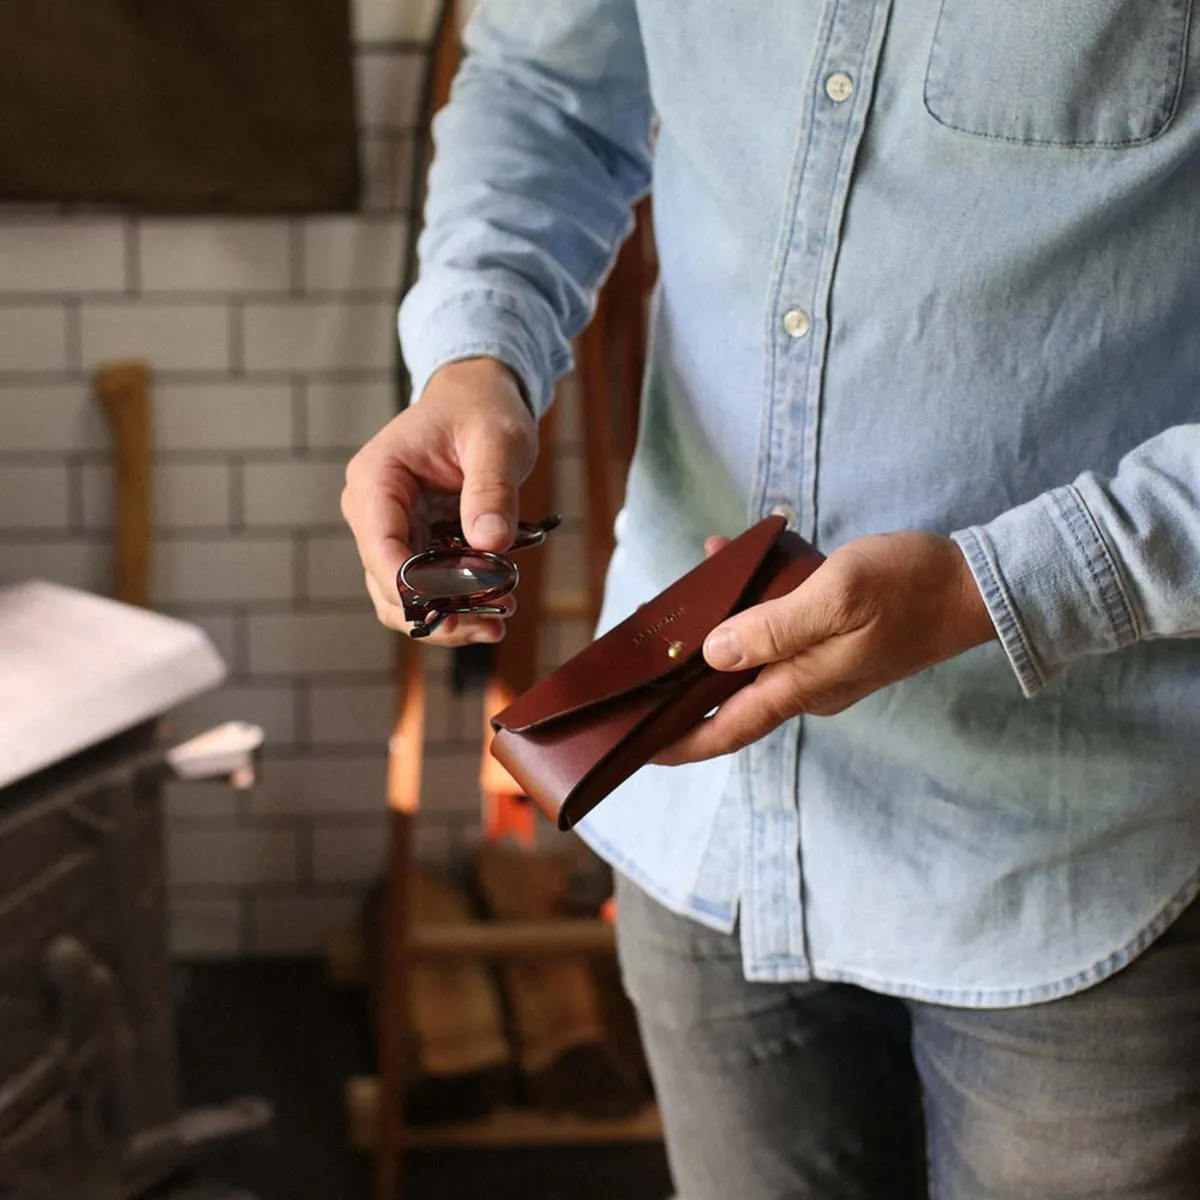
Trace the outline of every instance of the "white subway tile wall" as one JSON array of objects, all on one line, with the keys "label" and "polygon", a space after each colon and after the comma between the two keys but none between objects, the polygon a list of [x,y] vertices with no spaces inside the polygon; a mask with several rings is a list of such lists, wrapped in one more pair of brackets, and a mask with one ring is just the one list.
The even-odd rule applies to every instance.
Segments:
[{"label": "white subway tile wall", "polygon": [[325,948],[324,939],[329,933],[357,917],[361,908],[361,886],[344,886],[304,892],[261,892],[251,896],[248,928],[243,935],[242,953],[259,956],[307,956]]},{"label": "white subway tile wall", "polygon": [[170,938],[172,952],[178,957],[194,960],[209,959],[225,959],[238,956],[244,951],[243,924],[243,905],[238,898],[218,898],[188,897],[177,895],[172,898]]},{"label": "white subway tile wall", "polygon": [[244,520],[249,528],[282,526],[309,529],[323,527],[340,530],[345,527],[338,504],[345,479],[345,454],[330,458],[246,463],[243,469]]},{"label": "white subway tile wall", "polygon": [[[214,788],[210,783],[203,781],[168,780],[164,785],[163,793],[166,817],[169,823],[194,821],[210,823],[209,827],[221,828],[238,814],[238,794],[231,788]],[[172,723],[173,730],[178,728]]]},{"label": "white subway tile wall", "polygon": [[191,823],[180,822],[170,829],[166,841],[168,876],[175,885],[204,884],[294,883],[299,875],[298,832],[293,829],[242,827],[225,830],[215,830]]},{"label": "white subway tile wall", "polygon": [[306,292],[378,292],[393,296],[401,272],[409,221],[395,216],[353,217],[332,217],[308,222],[305,226],[302,259],[301,285]]},{"label": "white subway tile wall", "polygon": [[244,367],[247,372],[332,375],[354,372],[386,373],[395,359],[395,321],[393,296],[381,294],[379,300],[343,299],[301,299],[284,302],[248,302],[244,309]]},{"label": "white subway tile wall", "polygon": [[341,885],[347,883],[369,884],[379,876],[384,862],[387,848],[387,824],[381,813],[380,819],[372,819],[360,826],[316,824],[313,829],[312,858],[313,880],[318,885]]},{"label": "white subway tile wall", "polygon": [[[263,728],[267,744],[274,746],[292,746],[301,741],[300,731],[302,726],[300,714],[304,693],[291,679],[273,685],[264,680],[255,679],[249,683],[231,682],[217,691],[208,693],[172,712],[172,732],[181,740],[197,735],[228,719],[232,713]],[[218,795],[233,795],[231,789],[213,787],[209,785],[181,785],[197,789],[197,798],[208,797],[204,804],[205,811]]]},{"label": "white subway tile wall", "polygon": [[315,533],[307,537],[304,544],[306,550],[305,577],[299,595],[302,599],[324,601],[334,600],[357,601],[359,609],[369,605],[364,578],[364,571],[353,540],[341,531],[325,534]]},{"label": "white subway tile wall", "polygon": [[326,822],[350,815],[359,816],[380,813],[385,792],[385,745],[379,744],[369,753],[360,747],[330,751],[304,746],[273,748],[265,761],[259,782],[243,796],[248,817],[321,818]]},{"label": "white subway tile wall", "polygon": [[69,478],[66,463],[60,465],[30,466],[0,465],[0,530],[44,531],[66,531],[69,527]]},{"label": "white subway tile wall", "polygon": [[303,383],[254,383],[225,379],[202,383],[174,383],[158,380],[155,386],[153,411],[156,445],[159,452],[182,451],[187,453],[245,451],[260,454],[274,450],[291,454],[295,441],[295,389]]},{"label": "white subway tile wall", "polygon": [[406,41],[425,42],[431,37],[438,7],[430,3],[414,3],[410,0],[355,0],[353,11],[355,40],[361,44],[383,44]]},{"label": "white subway tile wall", "polygon": [[393,635],[374,620],[374,614],[364,603],[351,610],[251,613],[246,618],[250,674],[263,676],[301,674],[309,676],[380,675],[388,672],[393,656]]},{"label": "white subway tile wall", "polygon": [[[176,605],[171,607],[172,614],[197,626],[205,632],[216,650],[230,669],[235,675],[244,673],[244,651],[241,647],[242,642],[240,617],[236,610],[217,610]],[[222,719],[227,719],[229,710],[223,710]],[[224,688],[214,695],[224,696]]]},{"label": "white subway tile wall", "polygon": [[[0,209],[0,578],[42,577],[101,592],[111,591],[112,462],[109,429],[91,390],[91,372],[102,363],[139,356],[153,369],[154,516],[152,605],[202,626],[230,667],[228,685],[169,714],[169,734],[181,740],[229,718],[261,724],[266,733],[259,782],[245,793],[210,783],[172,783],[166,793],[173,950],[186,957],[321,953],[332,929],[356,913],[364,888],[381,869],[386,844],[385,757],[394,708],[394,636],[379,626],[365,593],[361,564],[338,510],[346,460],[394,415],[395,309],[408,232],[413,141],[423,54],[436,6],[427,0],[354,0],[364,193],[360,215],[302,217],[145,217]],[[446,862],[477,839],[481,705],[478,693],[454,694],[448,654],[432,653],[429,663],[427,752],[414,850],[424,862]],[[560,429],[559,507],[569,519],[546,546],[556,589],[578,592],[582,582],[578,425],[569,407]],[[576,621],[548,638],[539,659],[547,666],[588,637]]]},{"label": "white subway tile wall", "polygon": [[146,359],[157,372],[229,372],[233,362],[232,311],[228,306],[213,302],[183,303],[151,300],[147,298],[117,302],[83,300],[79,314],[82,367],[89,371],[111,360],[134,357]]},{"label": "white subway tile wall", "polygon": [[399,164],[397,139],[385,134],[371,133],[361,137],[359,149],[360,153],[359,163],[361,182],[361,208],[367,212],[389,212],[397,206],[397,197],[403,194]]},{"label": "white subway tile wall", "polygon": [[113,579],[112,552],[108,545],[93,539],[85,540],[71,536],[63,540],[43,534],[38,530],[18,531],[0,529],[0,579],[11,580],[30,578],[48,579],[64,585],[92,591],[107,592],[111,590]]},{"label": "white subway tile wall", "polygon": [[313,743],[318,745],[377,746],[384,745],[391,731],[395,694],[391,684],[333,684],[313,683],[308,693],[309,734]]},{"label": "white subway tile wall", "polygon": [[0,225],[0,263],[2,267],[4,291],[13,293],[70,294],[101,292],[123,292],[126,286],[126,230],[121,218],[80,219],[65,227],[60,220],[31,216]]},{"label": "white subway tile wall", "polygon": [[361,125],[368,129],[388,128],[393,126],[412,127],[417,116],[420,97],[421,75],[413,70],[406,56],[389,46],[365,45],[356,58],[356,72],[358,119]]},{"label": "white subway tile wall", "polygon": [[[231,502],[233,467],[227,462],[188,463],[180,462],[157,463],[153,478],[155,526],[162,531],[195,528],[229,529],[231,523]],[[105,463],[83,463],[81,469],[82,523],[86,530],[107,531],[112,529],[114,485],[112,467]],[[0,467],[0,489],[7,469]]]},{"label": "white subway tile wall", "polygon": [[[11,385],[0,384],[0,420],[2,424],[1,453],[42,452],[56,457],[76,451],[102,450],[108,446],[108,436],[100,409],[83,383],[46,386],[34,383]],[[7,346],[0,334],[0,373],[4,370],[9,357]],[[0,329],[4,326],[5,310],[0,307]]]},{"label": "white subway tile wall", "polygon": [[228,532],[219,537],[160,536],[152,547],[151,570],[151,600],[158,605],[185,604],[228,604],[251,601],[288,602],[293,594],[295,543],[287,538],[263,538]]},{"label": "white subway tile wall", "polygon": [[331,384],[312,382],[307,387],[305,397],[305,426],[308,447],[316,450],[335,449],[352,452],[365,443],[395,415],[395,393],[391,383]]},{"label": "white subway tile wall", "polygon": [[282,222],[230,218],[181,222],[173,220],[144,220],[136,227],[137,260],[140,265],[140,285],[142,292],[205,292],[225,295],[230,293],[287,292],[291,283],[290,254],[290,227]]},{"label": "white subway tile wall", "polygon": [[66,302],[34,304],[11,303],[0,307],[0,370],[4,375],[34,373],[60,376],[66,372],[68,363],[68,327]]}]

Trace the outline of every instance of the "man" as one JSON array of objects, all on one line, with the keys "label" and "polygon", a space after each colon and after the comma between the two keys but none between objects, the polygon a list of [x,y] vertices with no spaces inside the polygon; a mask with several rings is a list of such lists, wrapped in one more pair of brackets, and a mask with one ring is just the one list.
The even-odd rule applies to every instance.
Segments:
[{"label": "man", "polygon": [[[1200,1193],[1200,826],[1200,73],[1185,67],[1200,38],[1189,0],[847,0],[673,4],[658,0],[486,0],[467,35],[469,55],[438,128],[419,283],[401,308],[401,336],[419,400],[351,462],[344,502],[381,621],[402,628],[393,582],[421,490],[462,491],[461,519],[475,546],[502,549],[514,531],[516,485],[534,459],[534,428],[640,195],[653,184],[660,276],[640,432],[601,622],[607,628],[696,563],[705,540],[779,511],[829,559],[796,593],[728,620],[705,644],[714,668],[767,663],[757,682],[596,810],[581,833],[617,867],[622,962],[655,1073],[673,1172],[685,1200],[775,1197],[971,1200],[1192,1199]],[[459,620],[441,641],[494,640],[496,619]]]}]

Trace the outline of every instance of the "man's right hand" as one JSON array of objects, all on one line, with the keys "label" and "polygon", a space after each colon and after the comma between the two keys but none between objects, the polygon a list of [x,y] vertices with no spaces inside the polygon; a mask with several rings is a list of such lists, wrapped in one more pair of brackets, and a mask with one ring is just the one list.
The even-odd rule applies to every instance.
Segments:
[{"label": "man's right hand", "polygon": [[[366,574],[366,584],[380,621],[391,628],[407,632],[396,584],[397,570],[413,552],[420,497],[461,493],[460,516],[466,539],[477,549],[503,551],[512,544],[518,517],[518,488],[532,468],[538,447],[536,425],[510,369],[493,359],[479,358],[447,364],[434,374],[419,401],[392,420],[361,449],[348,464],[340,509],[352,529]],[[446,645],[498,641],[503,635],[503,620],[495,617],[451,617],[428,640]]]}]

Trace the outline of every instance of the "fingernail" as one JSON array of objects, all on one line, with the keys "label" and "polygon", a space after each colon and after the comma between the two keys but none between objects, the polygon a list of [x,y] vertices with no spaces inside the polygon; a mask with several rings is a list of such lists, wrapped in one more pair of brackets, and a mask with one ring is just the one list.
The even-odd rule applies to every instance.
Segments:
[{"label": "fingernail", "polygon": [[498,514],[484,514],[476,519],[471,530],[471,540],[473,544],[486,543],[497,545],[502,542],[507,544],[509,537],[509,530],[507,521]]},{"label": "fingernail", "polygon": [[705,641],[704,652],[706,660],[714,669],[730,669],[735,667],[741,662],[743,654],[740,642],[735,631],[728,628],[718,628],[711,633]]}]

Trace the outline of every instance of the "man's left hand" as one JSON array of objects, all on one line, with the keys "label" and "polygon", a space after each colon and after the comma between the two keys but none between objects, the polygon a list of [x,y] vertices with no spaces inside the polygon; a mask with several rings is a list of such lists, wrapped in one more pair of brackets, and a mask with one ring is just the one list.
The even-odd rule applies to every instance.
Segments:
[{"label": "man's left hand", "polygon": [[[749,608],[721,624],[707,637],[703,651],[710,666],[723,671],[763,666],[757,678],[721,706],[715,714],[654,760],[671,766],[727,754],[760,739],[783,722],[799,714],[833,715],[884,686],[995,638],[995,631],[977,586],[959,547],[949,538],[919,531],[861,537],[838,548],[801,586],[787,596]],[[714,554],[728,539],[709,538],[705,553]]]}]

